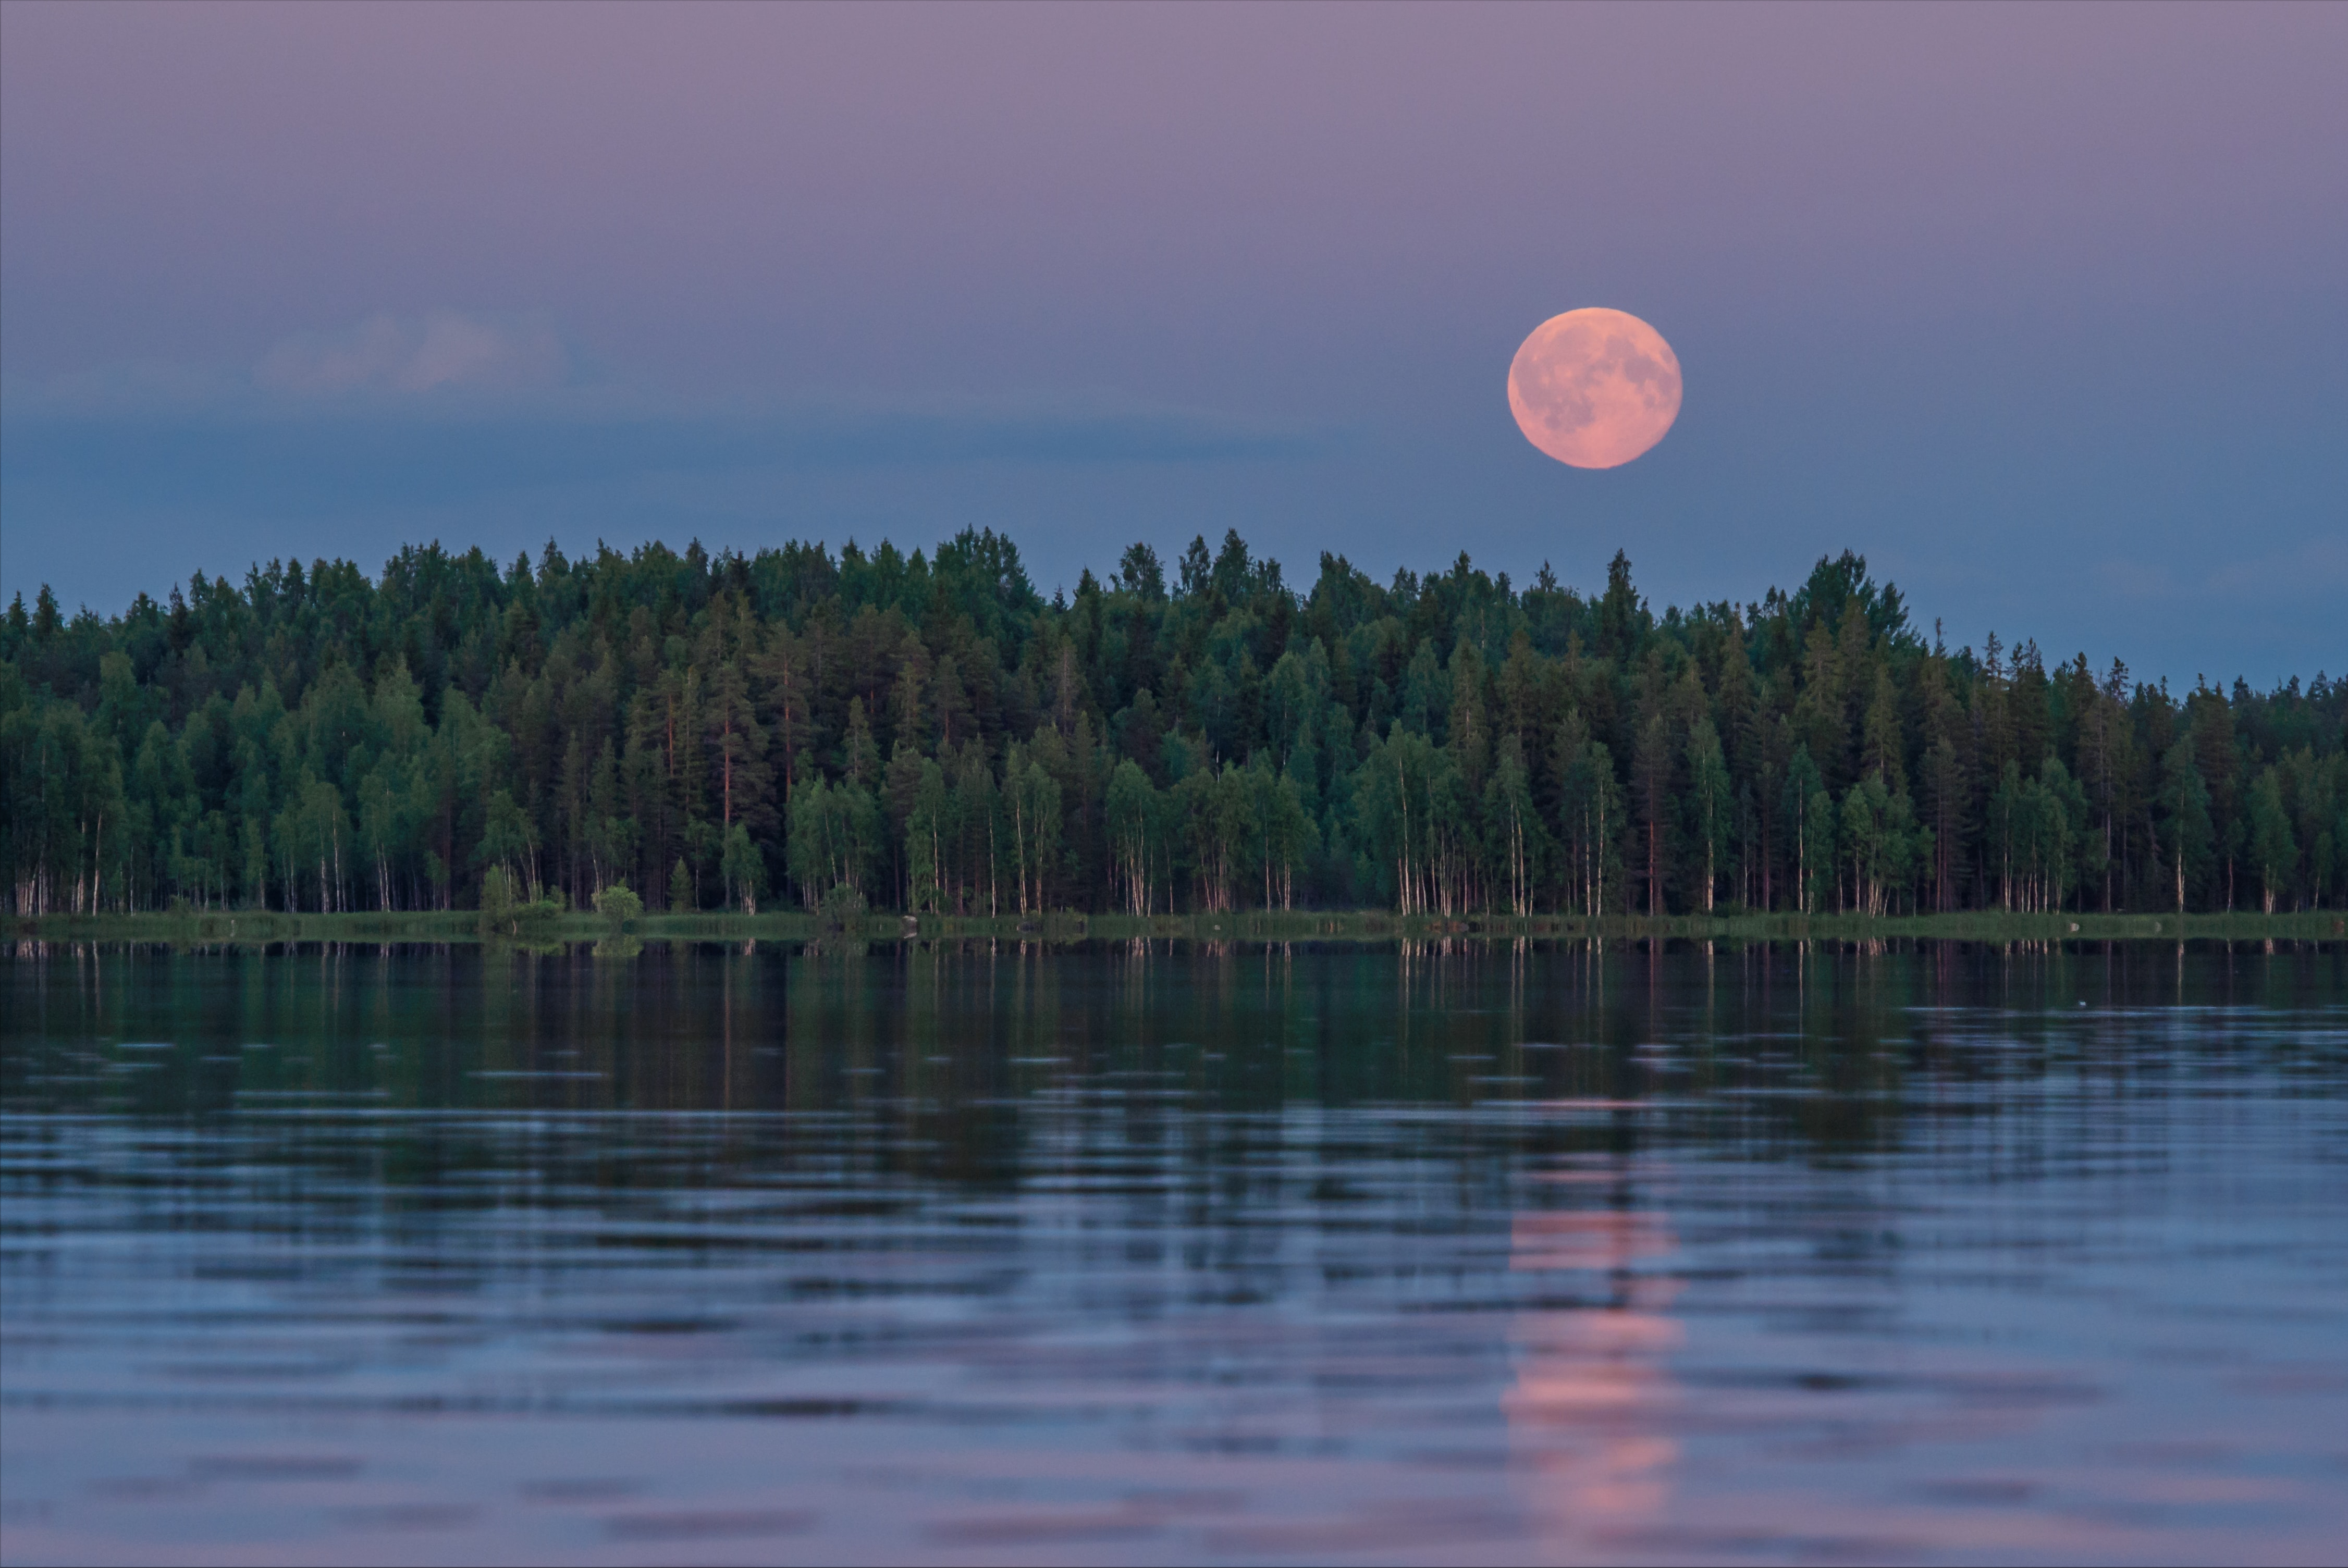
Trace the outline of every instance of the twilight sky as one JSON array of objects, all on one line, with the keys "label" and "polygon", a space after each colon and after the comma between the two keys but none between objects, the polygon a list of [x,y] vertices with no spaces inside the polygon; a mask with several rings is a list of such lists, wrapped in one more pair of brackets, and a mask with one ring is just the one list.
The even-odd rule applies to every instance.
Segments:
[{"label": "twilight sky", "polygon": [[[15,0],[0,10],[0,596],[44,582],[109,613],[139,590],[290,552],[380,561],[411,538],[516,549],[693,538],[747,549],[796,537],[927,545],[969,523],[1010,530],[1045,592],[1143,538],[1165,550],[1232,525],[1307,584],[1324,548],[1381,576],[1453,559],[1592,585],[1620,546],[1659,605],[1791,587],[1820,552],[1857,548],[1956,644],[1995,631],[2184,682],[2348,667],[2348,7],[949,8],[55,5]],[[1505,394],[1510,355],[1540,321],[1586,304],[1632,311],[1663,331],[1684,367],[1684,410],[1661,446],[1621,470],[1577,471],[1540,456],[1517,431]]]}]

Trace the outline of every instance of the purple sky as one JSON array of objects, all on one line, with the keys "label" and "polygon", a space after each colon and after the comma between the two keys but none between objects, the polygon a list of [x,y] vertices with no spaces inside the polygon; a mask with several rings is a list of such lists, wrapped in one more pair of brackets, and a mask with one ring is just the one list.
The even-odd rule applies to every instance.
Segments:
[{"label": "purple sky", "polygon": [[[1994,629],[2180,679],[2348,668],[2348,7],[1300,9],[50,5],[14,0],[0,14],[0,591],[48,580],[97,608],[272,553],[348,553],[372,565],[412,537],[497,547],[670,537],[751,548],[796,536],[925,544],[969,521],[1010,528],[1046,589],[1142,537],[1167,547],[1235,525],[1307,579],[1319,549],[1340,548],[1379,575],[1453,557],[1590,583],[1619,544],[1657,599],[1756,595],[1827,550],[1858,548],[1962,642]],[[1517,343],[1547,315],[1593,303],[1635,312],[1670,339],[1686,375],[1680,425],[1648,457],[1607,474],[1571,471],[1533,452],[1509,419],[1503,380]]]}]

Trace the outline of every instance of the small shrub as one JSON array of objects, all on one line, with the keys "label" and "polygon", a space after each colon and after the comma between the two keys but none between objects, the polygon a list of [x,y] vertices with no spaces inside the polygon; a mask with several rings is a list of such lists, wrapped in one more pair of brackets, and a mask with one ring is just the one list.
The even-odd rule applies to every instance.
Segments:
[{"label": "small shrub", "polygon": [[644,911],[642,898],[623,883],[613,883],[599,890],[592,897],[595,911],[616,927],[624,928],[629,923],[641,917]]}]

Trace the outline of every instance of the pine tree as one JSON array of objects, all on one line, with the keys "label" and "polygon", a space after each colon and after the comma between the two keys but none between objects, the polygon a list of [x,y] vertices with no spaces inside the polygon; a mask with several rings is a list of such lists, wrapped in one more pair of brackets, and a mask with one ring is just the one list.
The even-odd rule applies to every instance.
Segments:
[{"label": "pine tree", "polygon": [[479,552],[405,549],[374,579],[345,562],[268,563],[238,586],[200,575],[165,600],[67,620],[46,590],[0,618],[0,850],[8,905],[20,913],[242,907],[345,911],[475,907],[492,871],[513,898],[582,903],[623,882],[674,907],[758,907],[766,886],[834,912],[866,900],[967,914],[1384,903],[1416,914],[1701,908],[2222,907],[2251,892],[2272,909],[2336,905],[2348,880],[2348,682],[2168,691],[1986,639],[1981,655],[1916,636],[1895,590],[1874,583],[1857,555],[1823,559],[1796,593],[1652,614],[1618,553],[1601,595],[1584,600],[1545,570],[1522,592],[1466,560],[1380,583],[1333,554],[1301,593],[1234,536],[1185,551],[1171,591],[1153,552],[1136,546],[1107,583],[1083,573],[1073,601],[1038,597],[1007,539],[973,530],[928,553],[790,545],[748,557],[660,547],[499,563]]}]

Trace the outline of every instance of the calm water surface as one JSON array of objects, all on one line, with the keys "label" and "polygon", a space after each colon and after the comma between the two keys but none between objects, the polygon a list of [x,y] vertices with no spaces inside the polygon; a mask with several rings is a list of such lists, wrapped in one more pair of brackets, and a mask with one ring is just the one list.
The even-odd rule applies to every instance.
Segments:
[{"label": "calm water surface", "polygon": [[18,948],[0,969],[0,1553],[8,1561],[2332,1561],[2348,1542],[2348,948],[1168,948],[1149,949],[648,948],[637,954],[377,948],[240,952]]}]

